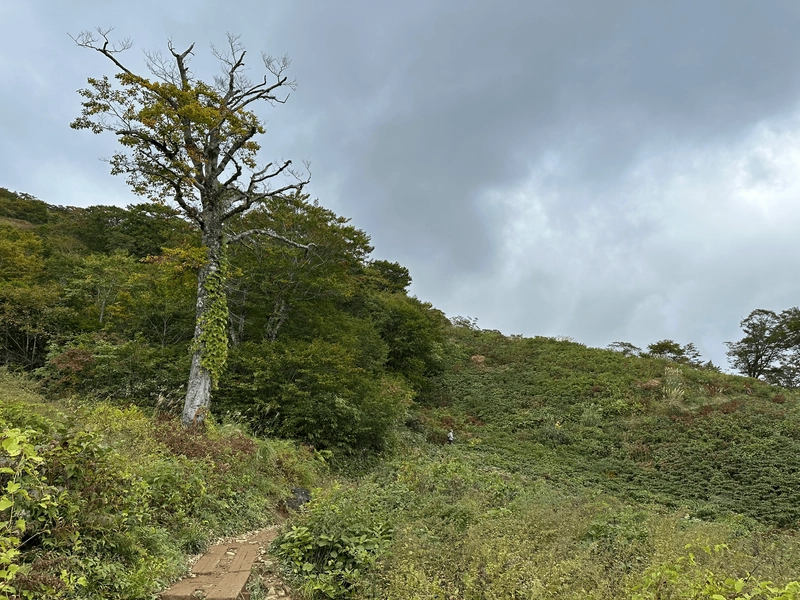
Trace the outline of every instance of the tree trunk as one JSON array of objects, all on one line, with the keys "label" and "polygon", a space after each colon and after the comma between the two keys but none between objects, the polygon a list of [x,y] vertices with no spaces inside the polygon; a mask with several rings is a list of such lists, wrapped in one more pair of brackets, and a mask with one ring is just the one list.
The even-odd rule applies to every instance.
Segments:
[{"label": "tree trunk", "polygon": [[[205,341],[212,303],[210,302],[208,285],[209,277],[220,272],[221,267],[222,237],[220,224],[218,235],[210,235],[204,231],[203,241],[207,249],[207,264],[199,269],[196,308],[196,324],[193,341],[192,357],[185,401],[182,417],[182,422],[185,427],[200,424],[204,421],[209,409],[212,389],[214,383],[212,373],[203,363],[206,350]],[[207,224],[207,229],[213,229],[213,225]]]},{"label": "tree trunk", "polygon": [[211,372],[201,365],[201,351],[197,349],[193,353],[182,419],[183,426],[187,427],[203,422],[210,406],[210,401],[212,382]]},{"label": "tree trunk", "polygon": [[275,303],[273,313],[269,318],[266,328],[265,336],[270,342],[274,342],[277,337],[278,331],[286,319],[288,311],[285,301],[280,295]]}]

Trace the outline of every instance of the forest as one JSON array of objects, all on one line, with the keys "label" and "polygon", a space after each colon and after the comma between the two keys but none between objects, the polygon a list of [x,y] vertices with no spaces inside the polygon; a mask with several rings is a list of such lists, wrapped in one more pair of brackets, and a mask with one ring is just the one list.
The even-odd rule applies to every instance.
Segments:
[{"label": "forest", "polygon": [[[406,293],[411,280],[407,270],[396,263],[370,259],[369,237],[340,217],[300,194],[242,217],[244,227],[267,227],[314,245],[310,251],[271,242],[250,242],[231,248],[227,289],[229,316],[226,326],[230,342],[225,370],[214,393],[215,414],[236,414],[256,432],[300,439],[319,448],[354,452],[383,449],[392,423],[413,396],[426,393],[427,378],[439,369],[444,314]],[[198,266],[203,259],[198,233],[172,210],[159,204],[141,204],[125,208],[98,206],[81,209],[48,206],[43,202],[0,189],[0,266],[0,296],[3,364],[35,372],[51,390],[134,402],[143,406],[169,408],[183,401],[188,373]]]}]

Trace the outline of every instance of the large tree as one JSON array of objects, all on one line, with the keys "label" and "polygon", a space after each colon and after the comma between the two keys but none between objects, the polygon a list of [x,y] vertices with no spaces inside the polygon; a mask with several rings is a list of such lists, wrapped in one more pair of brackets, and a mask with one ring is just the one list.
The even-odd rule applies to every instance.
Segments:
[{"label": "large tree", "polygon": [[84,97],[82,113],[71,125],[74,129],[88,129],[94,133],[113,132],[123,148],[109,159],[112,174],[124,174],[134,192],[157,202],[172,201],[199,229],[206,256],[198,274],[195,328],[190,371],[182,420],[186,426],[202,421],[209,408],[211,393],[227,357],[227,302],[224,285],[226,267],[225,244],[256,235],[264,235],[308,250],[305,246],[265,228],[231,234],[225,225],[233,218],[288,193],[301,191],[309,178],[294,171],[290,160],[259,166],[257,136],[265,133],[264,125],[252,109],[254,104],[265,102],[272,105],[285,102],[295,83],[285,75],[290,63],[286,56],[277,59],[262,54],[265,75],[254,81],[244,75],[246,51],[237,38],[229,34],[225,49],[210,48],[223,70],[210,84],[195,77],[189,66],[195,44],[180,53],[168,42],[169,54],[145,53],[150,79],[135,73],[119,59],[119,53],[131,47],[129,39],[113,45],[108,38],[109,30],[84,31],[73,39],[79,46],[95,50],[111,61],[117,70],[114,83],[107,77],[88,79],[89,87],[78,92]]},{"label": "large tree", "polygon": [[738,342],[725,342],[728,348],[727,355],[731,366],[747,376],[757,378],[764,377],[781,362],[786,348],[786,330],[783,323],[784,319],[773,311],[762,309],[756,309],[739,323],[746,335]]}]

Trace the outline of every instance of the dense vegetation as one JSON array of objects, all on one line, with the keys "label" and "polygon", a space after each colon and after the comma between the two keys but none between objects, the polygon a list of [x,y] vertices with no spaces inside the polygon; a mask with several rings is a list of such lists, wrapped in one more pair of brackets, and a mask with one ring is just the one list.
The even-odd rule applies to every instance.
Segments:
[{"label": "dense vegetation", "polygon": [[[626,356],[621,352],[593,349],[568,340],[509,337],[467,326],[450,328],[445,369],[435,380],[435,395],[413,411],[404,455],[386,463],[356,483],[323,492],[276,545],[313,597],[448,598],[797,598],[800,549],[794,530],[800,519],[799,396],[755,380],[725,375],[712,368],[700,369],[663,359]],[[455,429],[457,444],[445,447],[445,430]]]},{"label": "dense vegetation", "polygon": [[[385,446],[392,426],[414,394],[426,393],[427,377],[438,369],[437,352],[444,315],[405,293],[410,281],[407,270],[395,263],[370,259],[369,236],[307,197],[294,195],[240,217],[239,228],[267,228],[314,246],[312,252],[262,239],[230,247],[228,289],[230,349],[212,408],[218,414],[236,414],[260,433],[275,433],[346,454]],[[169,208],[153,203],[123,208],[99,206],[84,209],[52,207],[40,201],[3,190],[0,205],[0,364],[37,371],[52,391],[135,402],[141,406],[171,406],[182,402],[189,370],[198,266],[203,260],[198,231]]]},{"label": "dense vegetation", "polygon": [[[29,196],[0,189],[0,361],[8,370],[31,372],[52,404],[36,396],[26,381],[3,374],[0,407],[2,442],[0,568],[0,599],[14,588],[27,597],[143,598],[180,573],[184,566],[182,553],[202,550],[210,537],[272,521],[272,511],[292,484],[311,485],[323,458],[354,459],[387,447],[413,399],[425,397],[429,376],[438,370],[443,315],[405,293],[411,278],[399,264],[370,259],[369,238],[342,218],[297,194],[240,217],[240,228],[264,227],[313,245],[313,251],[256,240],[228,249],[229,349],[226,369],[213,396],[216,421],[237,423],[234,429],[210,426],[202,431],[183,431],[172,419],[181,408],[189,366],[198,266],[203,260],[197,229],[162,204],[79,209],[52,206]],[[275,440],[275,436],[297,440],[305,447]]]},{"label": "dense vegetation", "polygon": [[[183,571],[185,554],[200,551],[216,536],[273,522],[275,508],[293,485],[314,486],[314,500],[297,514],[273,547],[308,598],[800,598],[800,544],[794,532],[800,520],[800,393],[753,378],[729,376],[701,360],[694,347],[662,339],[643,352],[622,341],[603,351],[568,340],[516,337],[479,329],[471,318],[446,319],[438,310],[407,295],[410,273],[397,263],[372,259],[368,235],[303,195],[291,195],[239,218],[237,229],[266,228],[302,242],[312,251],[256,239],[228,248],[229,352],[205,429],[183,429],[178,421],[189,367],[198,266],[203,259],[197,230],[166,206],[64,208],[0,189],[0,429],[0,596],[62,598],[146,598]],[[457,443],[445,444],[451,428]]]},{"label": "dense vegetation", "polygon": [[203,431],[185,432],[175,417],[146,415],[139,407],[96,402],[45,402],[26,379],[1,371],[0,376],[0,506],[0,598],[148,598],[185,570],[185,554],[197,553],[218,536],[273,523],[275,507],[292,486],[312,484],[324,467],[318,454],[285,441],[253,439],[234,426],[210,426]]}]

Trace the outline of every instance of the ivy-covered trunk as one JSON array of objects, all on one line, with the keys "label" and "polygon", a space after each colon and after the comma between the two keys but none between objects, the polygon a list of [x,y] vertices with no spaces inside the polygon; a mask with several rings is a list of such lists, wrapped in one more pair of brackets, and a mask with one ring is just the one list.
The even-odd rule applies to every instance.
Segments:
[{"label": "ivy-covered trunk", "polygon": [[214,227],[216,219],[208,219],[202,239],[207,250],[207,263],[199,270],[196,309],[196,324],[192,347],[192,358],[182,419],[184,426],[202,423],[207,415],[210,405],[211,391],[216,385],[227,358],[227,332],[228,310],[224,286],[227,267],[222,238],[222,225],[219,221],[219,227]]}]

